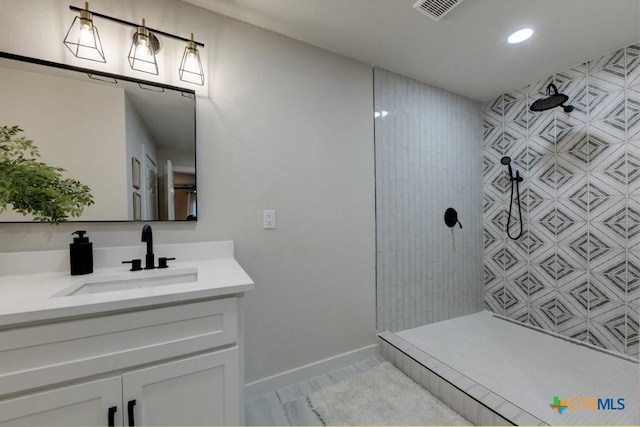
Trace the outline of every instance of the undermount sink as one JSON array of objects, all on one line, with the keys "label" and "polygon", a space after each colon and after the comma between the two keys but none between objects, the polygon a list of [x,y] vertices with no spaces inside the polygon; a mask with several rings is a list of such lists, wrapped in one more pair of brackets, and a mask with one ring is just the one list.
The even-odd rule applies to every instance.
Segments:
[{"label": "undermount sink", "polygon": [[108,292],[135,289],[156,287],[176,284],[191,283],[197,281],[198,275],[196,266],[187,268],[182,268],[147,270],[138,272],[117,274],[83,278],[80,281],[56,294],[52,297],[60,297]]}]

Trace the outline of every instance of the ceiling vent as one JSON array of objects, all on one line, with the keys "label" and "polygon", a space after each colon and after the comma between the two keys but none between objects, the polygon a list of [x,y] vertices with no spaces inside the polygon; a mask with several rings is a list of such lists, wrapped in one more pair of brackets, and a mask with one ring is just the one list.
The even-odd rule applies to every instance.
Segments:
[{"label": "ceiling vent", "polygon": [[450,12],[453,9],[465,0],[420,0],[413,5],[415,9],[437,22]]}]

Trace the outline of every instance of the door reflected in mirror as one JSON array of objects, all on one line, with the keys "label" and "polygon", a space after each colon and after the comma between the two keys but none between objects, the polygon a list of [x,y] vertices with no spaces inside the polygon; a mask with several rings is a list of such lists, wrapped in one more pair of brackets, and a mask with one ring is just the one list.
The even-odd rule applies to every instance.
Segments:
[{"label": "door reflected in mirror", "polygon": [[[0,89],[3,101],[0,105],[0,126],[18,125],[40,150],[42,156],[39,160],[52,166],[64,168],[64,178],[73,178],[90,187],[95,204],[86,208],[81,216],[69,221],[184,221],[197,219],[197,200],[195,94],[193,90],[154,83],[0,52]],[[10,210],[0,214],[0,222],[31,222],[32,219]]]}]

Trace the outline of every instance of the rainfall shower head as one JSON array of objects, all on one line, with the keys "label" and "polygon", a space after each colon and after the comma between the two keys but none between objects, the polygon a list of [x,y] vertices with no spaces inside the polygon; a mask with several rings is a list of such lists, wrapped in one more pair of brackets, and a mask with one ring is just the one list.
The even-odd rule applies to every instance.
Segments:
[{"label": "rainfall shower head", "polygon": [[573,111],[574,107],[570,105],[566,106],[563,104],[568,101],[569,97],[566,95],[558,92],[556,85],[552,83],[547,86],[547,92],[546,96],[537,100],[530,106],[530,110],[534,112],[540,112],[549,110],[558,107],[563,107],[564,112],[568,113]]}]

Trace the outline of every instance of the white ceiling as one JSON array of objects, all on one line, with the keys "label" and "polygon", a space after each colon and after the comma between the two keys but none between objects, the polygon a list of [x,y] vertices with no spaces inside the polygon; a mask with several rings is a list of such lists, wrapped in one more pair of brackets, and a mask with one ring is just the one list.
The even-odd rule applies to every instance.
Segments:
[{"label": "white ceiling", "polygon": [[[486,100],[628,44],[640,40],[640,0],[466,0],[437,23],[412,8],[415,0],[182,0],[190,3],[364,62],[378,66],[476,100]],[[530,40],[520,45],[507,45],[506,39],[510,33],[525,26],[534,28],[536,32]]]}]

